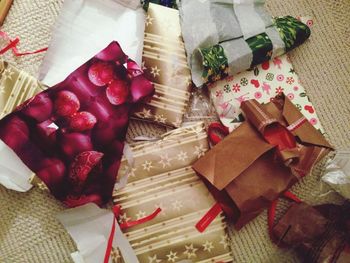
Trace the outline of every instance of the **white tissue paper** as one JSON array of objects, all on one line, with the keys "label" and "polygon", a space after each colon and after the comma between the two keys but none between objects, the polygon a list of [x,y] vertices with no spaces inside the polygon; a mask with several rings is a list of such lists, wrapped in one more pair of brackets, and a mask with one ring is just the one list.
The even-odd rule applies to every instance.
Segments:
[{"label": "white tissue paper", "polygon": [[[61,212],[56,216],[61,223],[62,223],[77,245],[78,250],[70,255],[75,263],[90,263],[103,262],[105,255],[109,236],[113,225],[114,215],[111,210],[103,209],[99,208],[96,204],[90,203],[79,207],[65,210]],[[113,248],[119,248],[124,262],[129,263],[138,263],[138,260],[128,241],[121,231],[119,225],[116,223],[115,235],[113,241]],[[111,258],[108,262],[112,262]]]},{"label": "white tissue paper", "polygon": [[9,147],[1,140],[0,141],[0,184],[4,186],[9,189],[21,192],[25,192],[32,188],[32,185],[30,184],[30,180],[33,174],[33,173],[20,159],[13,150]]},{"label": "white tissue paper", "polygon": [[350,150],[348,151],[339,151],[336,155],[333,160],[329,160],[326,165],[326,169],[324,174],[321,180],[325,182],[333,188],[337,192],[345,198],[350,200]]},{"label": "white tissue paper", "polygon": [[135,4],[137,0],[65,0],[53,30],[50,45],[40,69],[39,74],[39,79],[48,86],[52,86],[62,81],[73,71],[83,64],[113,41],[117,41],[126,55],[127,55],[141,66],[145,21],[145,13],[140,4]]}]

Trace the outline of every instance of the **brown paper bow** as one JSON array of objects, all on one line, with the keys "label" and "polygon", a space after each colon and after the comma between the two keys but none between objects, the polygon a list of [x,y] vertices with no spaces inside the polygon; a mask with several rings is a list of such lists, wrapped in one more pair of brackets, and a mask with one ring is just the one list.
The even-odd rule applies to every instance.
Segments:
[{"label": "brown paper bow", "polygon": [[[298,181],[298,177],[306,175],[317,162],[333,148],[318,131],[307,121],[303,122],[303,116],[295,106],[282,94],[274,98],[273,102],[263,105],[254,100],[243,102],[241,106],[247,120],[193,165],[194,170],[203,176],[216,188],[231,198],[239,210],[238,218],[235,218],[235,226],[238,230],[255,217],[274,200]],[[293,131],[284,132],[284,137],[295,142],[295,147],[281,148],[267,142],[266,137],[270,130],[275,128],[280,131],[288,127]]]}]

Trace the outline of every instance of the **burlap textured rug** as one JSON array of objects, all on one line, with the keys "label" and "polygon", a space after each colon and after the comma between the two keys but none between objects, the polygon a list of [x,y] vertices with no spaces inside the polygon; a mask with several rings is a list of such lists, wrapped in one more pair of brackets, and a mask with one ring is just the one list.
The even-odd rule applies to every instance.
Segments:
[{"label": "burlap textured rug", "polygon": [[[292,60],[295,68],[316,109],[330,141],[336,148],[343,148],[350,147],[350,87],[349,83],[350,67],[350,0],[267,0],[267,7],[273,15],[313,15],[315,24],[313,27],[311,39],[305,44],[291,53]],[[13,263],[19,262],[48,263],[71,262],[69,254],[76,249],[73,242],[53,215],[64,207],[48,195],[37,189],[33,189],[27,193],[18,193],[7,190],[0,186],[0,262]],[[13,37],[17,35],[21,37],[21,50],[32,50],[47,46],[50,39],[50,32],[63,0],[14,0],[14,3],[2,29]],[[293,253],[286,251],[282,252],[273,246],[268,237],[266,225],[266,213],[263,214],[239,232],[232,231],[232,248],[235,262],[298,262]],[[313,174],[307,177],[292,190],[302,199],[313,204],[328,200],[341,201],[334,193],[323,198],[319,197],[319,178],[322,171],[322,164],[314,169]],[[28,56],[20,58],[14,58],[10,53],[3,57],[13,63],[19,68],[36,75],[42,59],[43,55]],[[146,134],[153,135],[164,131],[164,129],[133,121],[129,133],[129,138],[137,134]]]}]

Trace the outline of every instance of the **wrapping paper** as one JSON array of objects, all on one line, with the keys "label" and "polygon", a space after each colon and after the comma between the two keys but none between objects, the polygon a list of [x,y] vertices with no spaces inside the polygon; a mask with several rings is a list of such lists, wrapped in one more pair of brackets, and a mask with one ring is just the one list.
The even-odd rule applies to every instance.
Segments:
[{"label": "wrapping paper", "polygon": [[178,9],[177,2],[176,0],[142,0],[141,3],[142,1],[143,8],[147,11],[149,7],[150,3],[151,3],[164,6],[169,8]]},{"label": "wrapping paper", "polygon": [[317,263],[326,262],[332,262],[337,263],[349,262],[350,254],[350,206],[348,202],[340,206],[338,205],[328,204],[313,206],[303,203],[298,204],[293,204],[282,218],[278,222],[274,228],[273,233],[279,242],[285,246],[296,249],[301,258],[301,262],[313,262]]},{"label": "wrapping paper", "polygon": [[135,0],[130,1],[100,0],[66,0],[63,4],[52,33],[51,42],[39,72],[39,79],[48,86],[52,86],[64,80],[67,75],[84,63],[114,40],[118,41],[125,53],[139,65],[141,65],[142,49],[144,30],[145,16],[144,11],[140,4],[136,9],[132,9],[126,6],[136,7]]},{"label": "wrapping paper", "polygon": [[[117,42],[111,44],[69,75],[64,81],[47,90],[41,92],[19,106],[0,121],[0,138],[4,144],[11,148],[28,168],[40,178],[54,196],[69,206],[78,206],[88,202],[94,202],[100,205],[110,199],[123,150],[130,112],[133,105],[143,99],[152,95],[154,91],[152,83],[146,80],[141,69],[124,54]],[[42,85],[30,78],[23,78],[19,77],[13,82],[5,82],[4,91],[10,91],[22,101],[23,97],[33,93]],[[17,102],[10,94],[10,104],[5,105],[5,110],[11,110]],[[11,78],[16,78],[16,74],[11,75],[9,66],[2,72],[2,79],[10,74]],[[16,167],[11,169],[17,171]]]},{"label": "wrapping paper", "polygon": [[288,56],[284,55],[275,58],[271,61],[265,62],[251,70],[232,76],[226,78],[209,85],[210,96],[221,121],[231,131],[239,125],[242,121],[240,106],[242,102],[251,99],[255,99],[260,103],[268,103],[276,95],[282,92],[287,95],[288,99],[292,102],[317,130],[324,132],[314,107],[310,101],[301,82],[292,65]]},{"label": "wrapping paper", "polygon": [[[57,217],[67,230],[77,245],[78,250],[70,255],[75,263],[90,263],[103,262],[113,221],[115,220],[115,216],[111,210],[101,209],[94,204],[90,203],[79,207],[66,210],[58,214]],[[125,261],[129,263],[138,263],[138,261],[130,246],[130,245],[121,231],[118,224],[116,224],[116,233],[115,231],[116,238],[113,239],[112,245],[119,248],[122,251]],[[109,262],[113,262],[114,257],[110,257]]]},{"label": "wrapping paper", "polygon": [[191,168],[191,164],[204,154],[209,148],[203,122],[186,127],[179,128],[164,135],[161,141],[141,143],[132,147],[133,157],[133,166],[129,165],[126,159],[122,160],[120,173],[127,171],[129,175],[128,183],[124,189],[114,192],[114,202],[122,207],[119,223],[140,218],[152,213],[158,207],[162,209],[161,213],[151,221],[128,229],[125,233],[140,262],[178,262],[182,260],[191,260],[195,262],[232,262],[232,257],[229,248],[229,241],[225,231],[226,226],[222,213],[204,233],[199,233],[194,226],[215,202],[214,198],[210,194],[204,184]]},{"label": "wrapping paper", "polygon": [[13,0],[3,0],[1,1],[0,2],[0,26],[2,25],[10,8],[12,4]]},{"label": "wrapping paper", "polygon": [[[214,147],[193,165],[193,168],[209,182],[219,202],[223,204],[223,209],[228,210],[226,214],[231,214],[236,228],[240,229],[248,222],[257,216],[277,198],[294,184],[302,177],[308,174],[314,164],[327,154],[332,148],[322,135],[308,122],[298,110],[284,95],[279,95],[270,103],[261,105],[255,100],[243,102],[241,107],[245,114],[247,120]],[[227,196],[232,200],[233,204],[226,201]]]},{"label": "wrapping paper", "polygon": [[147,78],[154,83],[156,92],[151,101],[146,104],[140,105],[136,110],[134,116],[160,124],[176,127],[180,127],[186,110],[190,95],[189,91],[192,84],[190,70],[187,65],[185,51],[180,28],[178,11],[173,9],[150,3],[148,10],[145,29],[145,35],[142,66]]},{"label": "wrapping paper", "polygon": [[231,75],[241,72],[270,59],[280,55],[296,47],[304,42],[310,36],[310,30],[307,25],[290,16],[271,18],[265,11],[263,7],[264,1],[195,0],[191,1],[184,0],[180,2],[179,9],[181,17],[181,23],[186,50],[189,57],[189,63],[192,73],[192,79],[196,86],[200,86],[205,83],[216,81],[230,74]]},{"label": "wrapping paper", "polygon": [[330,186],[337,192],[347,199],[350,199],[350,151],[339,151],[336,155],[333,160],[329,160],[326,165],[326,169],[323,176],[322,176],[321,180],[326,183]]}]

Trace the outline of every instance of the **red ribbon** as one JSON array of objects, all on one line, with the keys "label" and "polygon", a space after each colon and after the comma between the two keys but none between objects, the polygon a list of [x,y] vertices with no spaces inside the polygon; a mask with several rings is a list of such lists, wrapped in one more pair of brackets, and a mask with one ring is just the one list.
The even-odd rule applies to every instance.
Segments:
[{"label": "red ribbon", "polygon": [[[112,249],[112,246],[114,238],[117,218],[119,216],[121,208],[119,205],[117,205],[113,207],[113,213],[114,213],[112,229],[111,230],[108,241],[104,259],[104,263],[108,263]],[[121,229],[125,229],[141,224],[145,223],[153,219],[161,212],[161,208],[157,208],[153,213],[143,218],[133,221],[126,222],[119,225]]]},{"label": "red ribbon", "polygon": [[206,231],[205,230],[218,215],[223,211],[219,203],[215,203],[212,207],[202,218],[196,225],[197,230],[202,233],[202,232]]},{"label": "red ribbon", "polygon": [[19,52],[17,48],[18,43],[19,45],[20,39],[17,37],[13,40],[12,41],[6,32],[0,31],[0,37],[4,39],[10,43],[4,48],[0,50],[0,55],[5,53],[9,50],[12,49],[13,52],[15,56],[20,57],[18,56],[22,56],[40,53],[45,51],[49,48],[43,48],[35,51],[23,52]]},{"label": "red ribbon", "polygon": [[216,122],[212,123],[211,123],[208,128],[208,135],[210,142],[214,145],[218,144],[222,139],[218,134],[220,134],[224,137],[228,135],[229,133],[229,129],[225,126],[220,123]]},{"label": "red ribbon", "polygon": [[[306,120],[304,117],[288,127],[287,128],[281,125],[272,126],[265,130],[263,135],[266,141],[267,141],[271,144],[276,145],[279,150],[283,150],[287,148],[294,148],[296,144],[295,137],[290,133],[302,125]],[[209,141],[214,145],[218,144],[223,138],[229,134],[228,128],[220,123],[216,122],[209,125],[208,129],[208,133]],[[200,232],[204,232],[205,230],[216,217],[223,211],[220,202],[217,202],[199,221],[196,225],[197,230]],[[270,236],[272,239],[272,230],[275,217],[278,198],[271,203],[268,212],[268,224]],[[284,197],[297,202],[301,202],[296,196],[289,192],[285,192],[283,195]],[[219,136],[220,133],[223,136]]]}]

